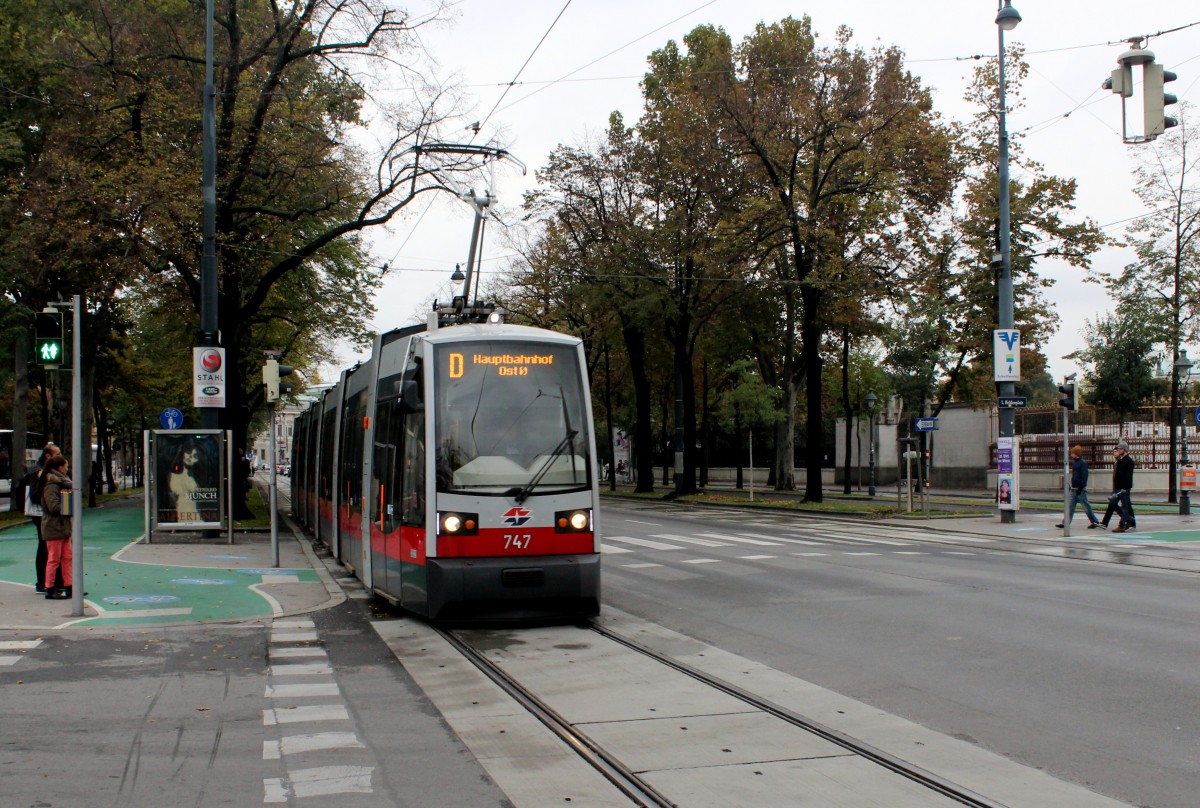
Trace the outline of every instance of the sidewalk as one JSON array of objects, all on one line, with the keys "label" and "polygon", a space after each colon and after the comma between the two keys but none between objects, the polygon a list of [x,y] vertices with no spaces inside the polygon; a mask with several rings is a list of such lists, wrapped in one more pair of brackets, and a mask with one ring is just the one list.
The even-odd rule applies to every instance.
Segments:
[{"label": "sidewalk", "polygon": [[35,528],[29,521],[0,532],[0,629],[55,629],[121,625],[126,626],[214,621],[266,619],[334,606],[345,597],[307,541],[293,535],[286,525],[279,526],[279,568],[271,568],[270,532],[235,532],[232,546],[224,533],[217,539],[203,539],[199,533],[156,532],[150,545],[142,540],[144,529],[141,497],[132,497],[84,511],[83,542],[84,564],[84,616],[71,617],[71,600],[49,600],[34,591]]}]

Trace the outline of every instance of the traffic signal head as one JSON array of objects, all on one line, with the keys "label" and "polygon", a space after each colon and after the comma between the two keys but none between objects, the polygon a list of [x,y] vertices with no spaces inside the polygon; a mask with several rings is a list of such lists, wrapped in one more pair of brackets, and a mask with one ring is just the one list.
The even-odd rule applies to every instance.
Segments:
[{"label": "traffic signal head", "polygon": [[1077,388],[1075,383],[1065,383],[1058,386],[1058,390],[1062,395],[1059,401],[1059,405],[1071,411],[1077,412],[1079,408],[1079,404],[1077,392]]},{"label": "traffic signal head", "polygon": [[65,346],[63,328],[63,315],[57,311],[43,311],[35,314],[35,330],[34,347],[36,363],[45,366],[58,366],[65,363]]},{"label": "traffic signal head", "polygon": [[1162,65],[1151,62],[1143,66],[1143,91],[1144,135],[1146,139],[1152,139],[1164,133],[1166,128],[1178,126],[1177,119],[1165,116],[1165,105],[1176,104],[1178,100],[1175,95],[1164,92],[1164,83],[1177,80],[1176,73],[1164,70]]},{"label": "traffic signal head", "polygon": [[[277,391],[277,397],[289,395],[294,391],[295,387],[292,383],[284,381],[279,381]],[[282,378],[290,375],[295,371],[293,367],[285,365],[278,365],[278,376]]]},{"label": "traffic signal head", "polygon": [[289,383],[281,383],[280,378],[291,375],[294,370],[291,366],[281,365],[274,359],[268,359],[264,362],[263,371],[263,381],[266,392],[265,399],[269,404],[278,400],[280,396],[290,394],[295,387]]},{"label": "traffic signal head", "polygon": [[276,401],[279,396],[279,366],[277,361],[273,359],[267,359],[264,363],[262,375],[265,389],[265,400],[269,403]]}]

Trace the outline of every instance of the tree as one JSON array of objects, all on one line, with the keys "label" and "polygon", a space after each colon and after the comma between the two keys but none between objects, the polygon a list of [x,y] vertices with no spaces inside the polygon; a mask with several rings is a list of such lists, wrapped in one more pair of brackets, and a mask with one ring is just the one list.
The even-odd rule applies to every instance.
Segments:
[{"label": "tree", "polygon": [[1199,135],[1188,123],[1193,107],[1185,102],[1180,109],[1180,126],[1157,140],[1147,149],[1136,151],[1135,189],[1139,197],[1154,213],[1138,219],[1130,228],[1129,240],[1136,250],[1137,260],[1127,266],[1121,274],[1107,281],[1109,289],[1124,309],[1135,303],[1148,319],[1153,339],[1166,345],[1172,358],[1171,385],[1169,485],[1170,501],[1174,502],[1177,489],[1175,429],[1178,425],[1180,379],[1175,364],[1185,343],[1196,339],[1200,322],[1200,188],[1196,183],[1196,153]]},{"label": "tree", "polygon": [[795,288],[798,296],[798,353],[791,350],[782,357],[781,406],[789,425],[776,448],[776,488],[795,488],[792,466],[793,404],[802,381],[806,397],[806,499],[820,502],[823,432],[822,336],[829,325],[829,308],[836,295],[834,282],[847,262],[839,232],[887,231],[905,207],[936,207],[948,192],[948,134],[932,112],[929,95],[903,67],[899,50],[880,48],[870,53],[849,47],[850,30],[839,28],[832,48],[818,48],[810,20],[789,18],[772,25],[762,24],[735,49],[725,32],[703,25],[684,37],[688,50],[678,92],[695,95],[695,105],[709,108],[710,139],[729,144],[761,189],[754,202],[758,213],[777,236],[778,249],[785,259],[774,265],[787,272],[777,280]]},{"label": "tree", "polygon": [[1152,375],[1152,356],[1155,340],[1146,326],[1146,320],[1139,316],[1137,308],[1130,308],[1117,313],[1105,313],[1093,320],[1085,321],[1084,336],[1087,347],[1069,356],[1090,366],[1085,375],[1088,390],[1086,397],[1088,403],[1109,408],[1117,413],[1122,423],[1162,386]]}]

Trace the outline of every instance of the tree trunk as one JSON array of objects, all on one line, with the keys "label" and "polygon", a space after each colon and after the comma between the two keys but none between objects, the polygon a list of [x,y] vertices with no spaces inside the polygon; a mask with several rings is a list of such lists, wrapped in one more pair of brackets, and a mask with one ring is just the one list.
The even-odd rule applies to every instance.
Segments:
[{"label": "tree trunk", "polygon": [[635,492],[644,493],[654,492],[653,446],[651,388],[647,373],[645,351],[645,333],[631,322],[622,318],[622,333],[628,354],[636,407],[635,440],[634,444],[636,451],[634,459],[636,470]]},{"label": "tree trunk", "polygon": [[801,362],[805,376],[806,396],[806,472],[805,501],[818,502],[823,501],[822,482],[824,432],[822,420],[822,370],[823,362],[820,352],[821,331],[817,319],[822,295],[820,291],[808,285],[804,285],[801,290],[803,305],[801,336],[802,343]]}]

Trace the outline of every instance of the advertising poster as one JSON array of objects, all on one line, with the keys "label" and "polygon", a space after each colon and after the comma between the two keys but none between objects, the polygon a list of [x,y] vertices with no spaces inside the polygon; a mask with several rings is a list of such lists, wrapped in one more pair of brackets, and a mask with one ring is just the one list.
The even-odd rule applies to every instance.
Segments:
[{"label": "advertising poster", "polygon": [[1014,437],[998,437],[997,442],[997,505],[1002,510],[1019,510],[1019,466],[1018,439]]},{"label": "advertising poster", "polygon": [[224,509],[222,478],[222,434],[217,431],[206,433],[167,431],[156,431],[154,438],[156,523],[161,527],[168,529],[221,527]]},{"label": "advertising poster", "polygon": [[214,347],[195,347],[193,351],[193,406],[197,408],[222,408],[226,407],[225,352],[224,348]]}]

